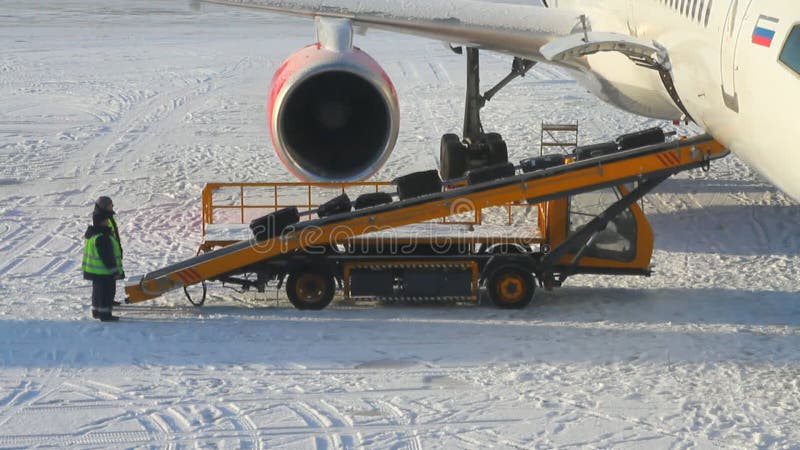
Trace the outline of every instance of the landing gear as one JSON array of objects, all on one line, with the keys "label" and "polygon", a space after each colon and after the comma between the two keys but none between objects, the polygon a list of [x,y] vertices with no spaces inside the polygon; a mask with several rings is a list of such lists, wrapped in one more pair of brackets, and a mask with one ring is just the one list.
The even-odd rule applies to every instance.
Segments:
[{"label": "landing gear", "polygon": [[446,134],[441,138],[440,153],[440,173],[443,180],[453,179],[462,176],[467,169],[467,147],[462,143],[460,138],[454,134]]},{"label": "landing gear", "polygon": [[[535,62],[518,58],[514,59],[510,73],[494,87],[482,95],[480,91],[480,69],[479,50],[475,48],[467,48],[467,83],[463,133],[462,139],[454,134],[447,134],[442,137],[440,153],[440,171],[442,179],[447,180],[461,177],[466,171],[499,164],[504,164],[508,162],[508,153],[506,143],[498,133],[485,133],[481,122],[480,111],[493,96],[517,77],[523,76],[534,66]],[[459,47],[452,49],[459,54],[463,53],[463,49]]]}]

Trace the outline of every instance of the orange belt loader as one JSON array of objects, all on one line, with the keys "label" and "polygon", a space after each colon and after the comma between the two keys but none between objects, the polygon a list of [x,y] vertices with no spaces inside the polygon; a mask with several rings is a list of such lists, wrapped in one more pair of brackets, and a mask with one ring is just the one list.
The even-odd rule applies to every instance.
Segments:
[{"label": "orange belt loader", "polygon": [[[279,289],[284,283],[289,300],[299,309],[322,309],[330,303],[339,287],[347,298],[361,297],[412,300],[478,300],[481,286],[496,305],[506,308],[522,308],[530,302],[537,286],[553,289],[574,274],[649,275],[654,239],[652,229],[637,202],[671,175],[694,168],[708,168],[711,162],[730,153],[708,135],[626,150],[580,160],[567,160],[566,164],[519,174],[512,169],[504,176],[486,180],[478,176],[451,182],[448,189],[417,195],[403,195],[403,186],[399,184],[400,200],[308,220],[279,224],[279,229],[237,240],[208,238],[195,257],[128,280],[126,287],[127,301],[133,303],[155,298],[173,289],[203,283],[203,299],[194,304],[202,304],[205,298],[205,281],[215,281],[263,290],[269,281],[277,281]],[[536,233],[519,234],[520,227],[481,234],[481,211],[495,207],[516,208],[537,208]],[[259,184],[275,190],[273,225],[290,209],[277,201],[280,185],[336,187],[342,191],[352,186],[366,186],[387,196],[391,184],[374,182],[358,184],[311,183]],[[433,222],[467,212],[473,213],[477,219],[465,225],[470,232],[407,233],[416,226],[442,230]],[[204,193],[204,228],[214,222],[209,191]],[[255,184],[211,184],[207,189]]]}]

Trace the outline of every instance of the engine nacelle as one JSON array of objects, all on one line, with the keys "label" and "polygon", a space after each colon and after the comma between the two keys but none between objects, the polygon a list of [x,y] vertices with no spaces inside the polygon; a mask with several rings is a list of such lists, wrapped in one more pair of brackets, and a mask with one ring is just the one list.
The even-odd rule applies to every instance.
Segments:
[{"label": "engine nacelle", "polygon": [[374,59],[358,48],[342,52],[331,51],[317,43],[300,50],[292,55],[278,68],[272,82],[268,107],[268,119],[273,144],[277,154],[289,170],[299,178],[308,181],[353,181],[365,179],[379,170],[393,150],[399,132],[399,108],[396,91],[387,75]]}]

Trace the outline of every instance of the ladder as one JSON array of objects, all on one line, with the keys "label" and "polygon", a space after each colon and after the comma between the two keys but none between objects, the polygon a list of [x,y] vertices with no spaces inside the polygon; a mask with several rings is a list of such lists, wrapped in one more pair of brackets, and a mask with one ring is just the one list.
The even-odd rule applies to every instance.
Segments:
[{"label": "ladder", "polygon": [[541,126],[540,143],[540,156],[545,155],[545,149],[554,148],[558,148],[564,153],[571,153],[578,147],[578,121],[573,124],[550,124],[542,122]]}]

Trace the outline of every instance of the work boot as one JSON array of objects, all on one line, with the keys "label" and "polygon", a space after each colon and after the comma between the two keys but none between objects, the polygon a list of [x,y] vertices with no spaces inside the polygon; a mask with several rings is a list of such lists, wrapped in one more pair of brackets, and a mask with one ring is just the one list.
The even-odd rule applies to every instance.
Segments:
[{"label": "work boot", "polygon": [[99,320],[102,322],[114,322],[119,321],[119,317],[115,316],[110,313],[107,313],[99,315]]},{"label": "work boot", "polygon": [[97,310],[93,309],[91,311],[92,318],[97,319],[100,317],[100,313]]}]

